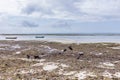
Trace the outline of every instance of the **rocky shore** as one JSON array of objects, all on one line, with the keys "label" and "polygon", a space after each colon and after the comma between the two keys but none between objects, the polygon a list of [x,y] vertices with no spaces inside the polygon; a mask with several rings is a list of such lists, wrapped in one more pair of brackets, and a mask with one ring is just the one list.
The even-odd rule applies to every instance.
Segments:
[{"label": "rocky shore", "polygon": [[120,80],[120,44],[114,43],[86,43],[74,44],[76,43],[68,44],[64,44],[55,42],[39,41],[0,41],[0,80]]}]

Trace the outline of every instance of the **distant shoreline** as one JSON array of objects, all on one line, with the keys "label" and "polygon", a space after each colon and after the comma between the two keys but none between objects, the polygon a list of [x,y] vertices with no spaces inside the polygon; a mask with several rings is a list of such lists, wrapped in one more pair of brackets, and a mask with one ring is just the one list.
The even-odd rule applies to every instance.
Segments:
[{"label": "distant shoreline", "polygon": [[47,36],[45,35],[54,36],[120,36],[120,34],[114,33],[89,33],[91,34],[87,33],[76,34],[78,33],[74,34],[68,33],[63,34],[61,33],[54,33],[56,34],[52,33],[50,34],[0,34],[1,35],[9,36],[14,35],[29,35],[27,36],[32,35],[42,35]]}]

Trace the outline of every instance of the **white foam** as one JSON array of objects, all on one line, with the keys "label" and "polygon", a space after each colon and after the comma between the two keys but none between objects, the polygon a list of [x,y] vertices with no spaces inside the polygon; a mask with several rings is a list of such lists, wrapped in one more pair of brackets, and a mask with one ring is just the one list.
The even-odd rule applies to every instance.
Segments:
[{"label": "white foam", "polygon": [[91,39],[87,40],[89,39],[85,40],[87,39],[81,40],[69,39],[61,38],[57,39],[59,38],[53,38],[55,39],[51,38],[53,39],[48,38],[50,39],[45,39],[40,41],[54,42],[59,42],[65,44],[70,44],[74,43],[78,44],[83,43],[107,43],[105,42],[110,43],[120,43],[120,41],[118,40],[107,40],[95,39]]},{"label": "white foam", "polygon": [[43,41],[54,42],[59,42],[65,44],[77,43],[76,42],[76,41],[68,39],[48,39],[50,40],[47,39]]}]

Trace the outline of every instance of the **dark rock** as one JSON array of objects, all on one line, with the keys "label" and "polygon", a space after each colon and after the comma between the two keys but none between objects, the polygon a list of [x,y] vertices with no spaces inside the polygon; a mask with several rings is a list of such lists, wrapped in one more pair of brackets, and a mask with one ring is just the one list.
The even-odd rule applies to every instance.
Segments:
[{"label": "dark rock", "polygon": [[67,47],[71,50],[73,50],[72,46]]},{"label": "dark rock", "polygon": [[78,55],[77,59],[81,59],[79,58],[85,54],[83,52],[79,52]]},{"label": "dark rock", "polygon": [[62,54],[60,51],[59,54]]}]

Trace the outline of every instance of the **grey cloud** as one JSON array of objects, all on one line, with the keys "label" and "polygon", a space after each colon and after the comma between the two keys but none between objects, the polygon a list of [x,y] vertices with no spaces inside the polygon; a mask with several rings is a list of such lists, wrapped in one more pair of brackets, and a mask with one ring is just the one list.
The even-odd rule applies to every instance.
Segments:
[{"label": "grey cloud", "polygon": [[27,14],[31,14],[36,11],[39,11],[40,10],[39,7],[38,7],[34,5],[29,5],[23,9],[22,12]]},{"label": "grey cloud", "polygon": [[78,10],[74,5],[74,3],[82,1],[80,0],[68,0],[70,1],[62,0],[57,0],[56,2],[56,6],[60,6],[61,8],[61,10],[67,11],[72,14],[75,13],[73,14],[78,14],[79,11]]},{"label": "grey cloud", "polygon": [[28,14],[28,15],[33,13],[36,12],[42,14],[53,14],[51,10],[49,9],[45,9],[42,7],[38,5],[34,4],[30,4],[28,5],[24,8],[22,9],[22,13]]},{"label": "grey cloud", "polygon": [[[120,18],[119,10],[120,12],[120,5],[119,7],[120,0],[91,0],[93,1],[87,0],[67,0],[69,1],[63,0],[23,0],[23,5],[20,4],[21,10],[20,9],[21,13],[17,15],[21,17],[25,17],[25,18],[19,21],[15,16],[15,20],[12,21],[12,24],[10,21],[10,24],[20,25],[30,27],[36,27],[41,25],[43,25],[38,23],[41,23],[46,24],[50,23],[53,26],[57,28],[62,27],[69,27],[71,22],[67,21],[59,21],[53,20],[53,24],[48,21],[44,20],[45,19],[49,19],[66,20],[77,20],[81,22],[101,21],[110,20],[120,19],[119,16]],[[42,19],[40,20],[42,21],[38,20],[35,23],[34,19]],[[11,21],[13,18],[10,18]],[[25,19],[28,18],[29,16],[29,19]],[[18,24],[21,23],[23,24]],[[1,17],[1,13],[0,15]],[[8,20],[7,22],[9,22]]]},{"label": "grey cloud", "polygon": [[[56,11],[62,14],[64,12],[66,12],[72,15],[81,15],[77,13],[79,13],[78,9],[74,6],[74,3],[78,1],[82,1],[80,0],[71,0],[67,1],[63,0],[46,0],[43,2],[47,3],[43,6],[42,2],[41,3],[40,2],[40,0],[34,0],[36,1],[34,2],[33,0],[33,3],[26,4],[26,5],[22,10],[22,12],[29,15],[35,12],[40,13],[42,15],[50,15],[48,16],[53,15],[51,16],[58,15],[59,17],[59,14],[57,14],[53,11]],[[43,1],[44,0],[41,0],[41,1]]]},{"label": "grey cloud", "polygon": [[32,22],[27,21],[23,21],[22,24],[23,27],[38,27],[39,25],[39,24]]},{"label": "grey cloud", "polygon": [[[99,17],[97,16],[92,17],[94,16],[88,15],[90,14],[85,13],[78,8],[75,3],[83,3],[83,0],[71,0],[67,1],[63,0],[35,0],[35,1],[32,0],[31,2],[33,1],[34,2],[32,3],[25,4],[27,5],[24,7],[23,6],[22,13],[29,15],[36,16],[32,13],[37,13],[37,16],[39,16],[39,18],[52,18],[61,19],[78,20],[76,19],[83,21],[94,21],[98,18],[97,17]],[[82,5],[77,4],[78,7],[78,5],[80,6]],[[91,19],[91,20],[86,20],[88,19]],[[87,15],[89,16],[84,16]],[[96,17],[97,18],[95,18],[93,17]],[[92,20],[93,19],[96,19],[94,20]],[[45,3],[42,3],[43,2]]]},{"label": "grey cloud", "polygon": [[55,28],[62,28],[60,29],[64,28],[62,29],[69,28],[71,27],[71,23],[67,21],[58,21],[54,23],[51,25],[51,26]]},{"label": "grey cloud", "polygon": [[120,16],[119,11],[120,13],[120,7],[119,3],[120,5],[120,0],[82,0],[81,2],[77,2],[76,5],[76,9],[77,7],[79,11],[83,13],[85,13],[89,15],[99,16],[103,17],[101,16]]},{"label": "grey cloud", "polygon": [[2,16],[2,13],[0,13],[0,16]]}]

